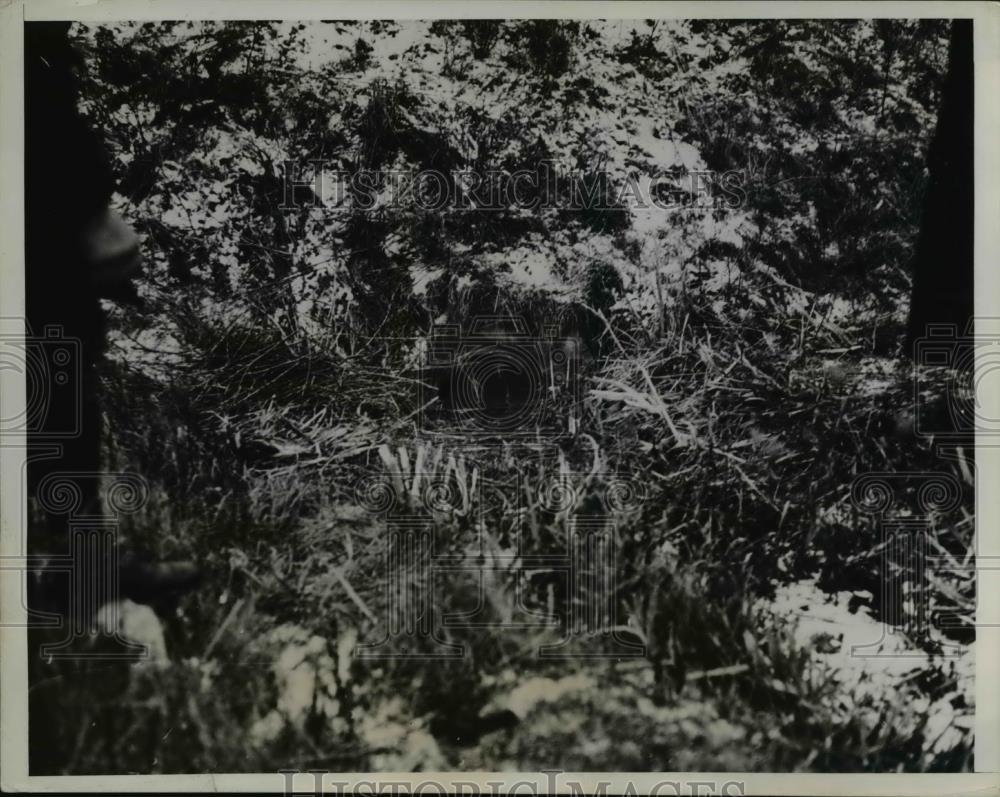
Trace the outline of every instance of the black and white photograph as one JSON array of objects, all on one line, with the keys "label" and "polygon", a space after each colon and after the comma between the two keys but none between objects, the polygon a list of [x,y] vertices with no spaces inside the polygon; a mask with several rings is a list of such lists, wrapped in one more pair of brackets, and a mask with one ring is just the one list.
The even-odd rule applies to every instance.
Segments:
[{"label": "black and white photograph", "polygon": [[831,774],[809,788],[832,795],[846,773],[920,775],[996,772],[1000,717],[989,702],[1000,614],[985,588],[1000,547],[983,517],[990,443],[999,432],[1000,309],[990,315],[995,232],[994,172],[976,159],[997,140],[986,100],[996,85],[996,7],[985,4],[806,4],[786,15],[755,4],[597,4],[374,4],[316,3],[295,19],[279,3],[209,19],[184,3],[86,10],[41,1],[5,16],[5,36],[19,45],[4,104],[5,193],[16,194],[17,214],[5,216],[0,330],[4,737],[24,757],[23,780],[73,786],[81,776],[269,775],[267,790],[340,793],[339,773],[401,774],[441,789],[465,773],[547,773],[549,790],[583,794],[609,781],[642,794],[762,794],[761,773]]}]

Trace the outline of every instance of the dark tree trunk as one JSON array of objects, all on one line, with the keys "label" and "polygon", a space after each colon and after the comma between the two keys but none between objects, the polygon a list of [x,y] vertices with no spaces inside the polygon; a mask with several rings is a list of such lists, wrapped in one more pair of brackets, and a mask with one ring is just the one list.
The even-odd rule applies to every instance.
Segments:
[{"label": "dark tree trunk", "polygon": [[972,329],[974,279],[973,258],[974,206],[973,142],[974,96],[973,63],[973,24],[971,20],[955,20],[952,24],[948,74],[944,84],[937,128],[928,155],[929,177],[914,265],[913,288],[907,344],[907,351],[912,355],[915,341],[927,334],[928,324],[953,324],[961,334]]}]

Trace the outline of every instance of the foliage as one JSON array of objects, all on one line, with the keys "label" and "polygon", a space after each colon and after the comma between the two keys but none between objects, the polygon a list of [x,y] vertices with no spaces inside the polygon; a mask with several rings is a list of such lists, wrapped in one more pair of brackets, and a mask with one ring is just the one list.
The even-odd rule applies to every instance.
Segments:
[{"label": "foliage", "polygon": [[[128,23],[75,29],[90,64],[83,108],[108,140],[120,178],[122,209],[145,235],[148,263],[139,285],[142,307],[112,307],[112,348],[104,379],[109,462],[144,474],[154,487],[151,503],[127,522],[128,542],[158,557],[194,556],[210,571],[209,585],[170,620],[175,662],[161,674],[120,669],[113,713],[85,687],[92,673],[63,668],[50,687],[82,731],[55,738],[45,771],[231,771],[326,765],[337,769],[554,766],[572,769],[918,770],[971,767],[970,733],[935,748],[926,729],[933,713],[909,678],[874,708],[831,680],[825,661],[765,606],[778,586],[812,576],[834,593],[871,593],[871,616],[880,621],[880,542],[875,520],[850,508],[850,477],[873,471],[949,471],[966,483],[960,508],[936,520],[937,545],[960,561],[971,551],[971,495],[961,462],[941,463],[928,441],[895,433],[891,409],[910,395],[901,364],[872,356],[898,352],[928,137],[933,127],[946,50],[942,21],[438,21],[434,22]],[[583,340],[583,399],[559,446],[434,435],[421,428],[417,360],[434,322],[467,323],[481,314],[516,314]],[[486,618],[508,623],[527,605],[558,619],[554,628],[443,631],[468,654],[454,662],[348,661],[349,640],[370,640],[387,603],[382,572],[389,545],[385,517],[366,507],[357,485],[387,477],[399,496],[438,490],[463,497],[463,511],[432,512],[434,533],[455,557],[494,557],[486,586],[456,577],[445,584],[440,611],[468,611],[484,589]],[[617,665],[537,659],[538,646],[556,644],[573,610],[544,569],[521,588],[524,558],[558,550],[616,477],[641,473],[642,497],[618,519],[615,603],[627,635],[645,644],[649,658]],[[619,187],[668,175],[681,183],[705,169],[742,173],[742,202],[638,208],[617,200]],[[292,646],[315,656],[314,697],[323,667],[336,671],[336,705],[294,716],[281,707],[283,675],[266,669]],[[537,173],[543,163],[552,170],[534,189],[542,207],[472,211],[461,171]],[[523,709],[520,726],[477,736],[477,718],[537,678],[546,688],[570,678],[586,686]],[[417,194],[394,197],[387,172],[441,173],[458,207],[429,212]],[[974,605],[973,586],[956,575],[934,584],[941,602],[963,612]],[[284,169],[321,160],[323,180],[287,194]],[[939,666],[940,636],[916,635],[911,644]],[[544,491],[553,482],[572,489],[573,503],[553,510]],[[479,526],[471,520],[477,486],[493,498]],[[598,207],[568,207],[574,189],[601,199]],[[941,694],[961,691],[955,676],[940,676]],[[113,751],[106,740],[125,734],[131,746]]]}]

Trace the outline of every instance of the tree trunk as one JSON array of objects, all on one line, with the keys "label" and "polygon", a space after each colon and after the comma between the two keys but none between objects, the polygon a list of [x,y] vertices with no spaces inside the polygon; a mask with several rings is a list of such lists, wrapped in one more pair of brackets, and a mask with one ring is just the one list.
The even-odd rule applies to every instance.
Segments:
[{"label": "tree trunk", "polygon": [[952,23],[948,73],[943,88],[937,128],[928,155],[929,178],[914,265],[913,287],[907,345],[907,350],[913,357],[915,341],[927,334],[928,324],[953,324],[960,335],[972,329],[974,276],[973,262],[974,200],[973,149],[973,112],[974,92],[973,69],[973,25],[971,20],[957,20]]}]

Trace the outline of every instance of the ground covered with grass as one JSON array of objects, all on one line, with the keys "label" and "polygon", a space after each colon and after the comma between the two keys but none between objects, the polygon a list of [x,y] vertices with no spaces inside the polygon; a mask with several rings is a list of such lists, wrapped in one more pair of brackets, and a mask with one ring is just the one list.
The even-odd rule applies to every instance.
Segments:
[{"label": "ground covered with grass", "polygon": [[[107,470],[140,473],[150,490],[144,506],[120,519],[124,545],[154,559],[196,559],[207,575],[200,589],[162,613],[166,655],[158,661],[49,664],[31,690],[42,734],[32,772],[487,770],[952,771],[972,768],[973,667],[973,452],[916,433],[911,415],[946,405],[954,374],[912,367],[902,351],[912,250],[946,51],[947,26],[934,22],[437,22],[431,23],[167,23],[74,29],[89,62],[84,107],[109,140],[122,181],[120,207],[145,235],[148,255],[138,306],[108,305],[112,328],[103,379]],[[498,317],[522,319],[544,363],[552,361],[547,334],[574,342],[570,371],[511,435],[440,410],[422,367],[434,326]],[[350,191],[335,206],[284,208],[280,164],[313,160],[354,175],[389,170],[553,170],[606,195],[599,209],[569,210],[556,199],[535,209],[429,211],[416,200],[389,203],[383,183],[374,209]],[[620,184],[738,170],[742,198],[637,209],[613,192]],[[931,555],[956,567],[930,569],[883,536],[887,513],[919,522]],[[437,569],[428,575],[410,545],[428,546]],[[404,628],[381,644],[394,617]]]}]

